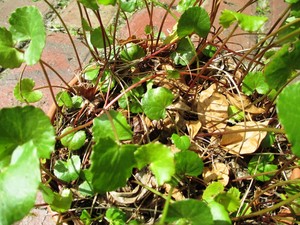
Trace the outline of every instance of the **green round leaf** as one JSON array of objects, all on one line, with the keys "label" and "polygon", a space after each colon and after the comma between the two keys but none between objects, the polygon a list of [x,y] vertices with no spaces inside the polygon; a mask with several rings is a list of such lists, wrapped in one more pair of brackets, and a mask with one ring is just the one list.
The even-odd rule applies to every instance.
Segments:
[{"label": "green round leaf", "polygon": [[199,225],[199,223],[202,223],[206,225],[213,225],[214,223],[212,215],[210,209],[207,204],[201,201],[196,200],[192,199],[188,199],[188,200],[177,201],[171,204],[167,214],[166,221],[167,222],[171,223],[179,220],[183,220],[186,222],[183,224]]},{"label": "green round leaf", "polygon": [[176,8],[176,10],[182,13],[183,12],[194,5],[196,1],[197,0],[180,0]]},{"label": "green round leaf", "polygon": [[13,13],[11,15],[9,19],[9,23],[11,24],[10,30],[13,36],[13,40],[22,41],[30,40],[30,43],[28,47],[25,51],[24,59],[28,65],[32,65],[37,63],[40,59],[43,49],[45,45],[46,37],[46,32],[42,15],[36,7],[32,6],[26,6],[28,7],[19,8]]},{"label": "green round leaf", "polygon": [[150,168],[153,173],[157,179],[158,185],[163,185],[162,184],[171,180],[171,178],[175,173],[174,155],[172,153],[170,149],[166,146],[160,143],[150,143],[140,147],[135,153],[135,158],[139,169],[141,169],[145,166],[149,164],[150,164]]},{"label": "green round leaf", "polygon": [[[249,163],[248,166],[248,170],[251,175],[254,175],[259,173],[270,172],[277,170],[277,165],[272,164],[270,163],[274,160],[274,156],[272,154],[269,154],[265,155],[257,155],[253,157],[252,158]],[[261,181],[266,181],[270,180],[273,175],[271,174],[266,175],[256,176],[255,179]]]},{"label": "green round leaf", "polygon": [[[0,173],[0,197],[1,201],[0,208],[0,225],[9,225],[23,218],[34,207],[37,192],[40,181],[39,159],[36,148],[33,142],[29,141],[23,145],[18,146],[15,151],[18,152],[18,156],[14,158],[14,162],[10,166]],[[2,135],[1,137],[2,141],[3,139]]]},{"label": "green round leaf", "polygon": [[230,212],[234,212],[239,208],[240,204],[240,193],[238,189],[234,187],[231,188],[227,191],[229,192],[224,192],[217,195],[215,199],[215,201],[219,203],[224,206],[226,210]]},{"label": "green round leaf", "polygon": [[129,43],[125,45],[123,50],[120,52],[120,56],[122,60],[127,61],[132,61],[138,59],[139,59],[145,56],[145,52],[143,48],[136,44],[132,43]]},{"label": "green round leaf", "polygon": [[175,154],[175,158],[176,174],[183,175],[191,176],[195,176],[195,177],[199,175],[203,172],[204,165],[202,159],[194,152],[187,150],[183,151],[182,151]]},{"label": "green round leaf", "polygon": [[178,21],[177,32],[179,38],[183,38],[184,37],[192,34],[195,33],[201,37],[203,37],[203,38],[207,36],[210,30],[210,19],[208,14],[204,8],[200,7],[191,7],[184,12]]},{"label": "green round leaf", "polygon": [[192,59],[196,56],[196,53],[195,48],[191,41],[187,38],[182,38],[178,43],[178,45],[175,52],[172,53],[171,56],[172,59],[176,65],[181,65],[185,66],[189,64]]},{"label": "green round leaf", "polygon": [[166,88],[162,87],[157,87],[159,88],[150,89],[147,91],[141,101],[142,107],[146,116],[153,120],[165,119],[166,115],[166,107],[172,104],[174,97],[171,91]]},{"label": "green round leaf", "polygon": [[233,22],[237,21],[242,30],[250,32],[254,32],[259,30],[262,26],[268,19],[267,17],[261,16],[254,16],[236,12],[229,10],[225,10],[227,9],[223,10],[219,19],[219,23],[225,28],[228,28]]},{"label": "green round leaf", "polygon": [[216,196],[224,191],[224,185],[223,187],[222,183],[218,182],[213,182],[207,187],[206,188],[204,192],[202,197],[203,199],[204,200],[209,203],[214,200]]},{"label": "green round leaf", "polygon": [[[61,139],[61,143],[70,150],[77,150],[81,148],[84,144],[86,139],[86,136],[85,131],[81,130],[82,131],[73,132],[69,134],[68,134]],[[66,127],[62,132],[62,134],[64,134],[72,130],[74,128],[70,127]]]},{"label": "green round leaf", "polygon": [[119,0],[119,3],[122,10],[126,12],[132,12],[137,9],[137,0]]},{"label": "green round leaf", "polygon": [[189,137],[185,135],[186,136],[180,136],[176,134],[172,134],[171,139],[172,141],[178,149],[183,150],[187,150],[190,146],[191,142],[190,144],[190,139]]},{"label": "green round leaf", "polygon": [[14,42],[12,38],[12,34],[5,28],[4,27],[0,27],[0,56],[1,60],[0,61],[0,65],[4,68],[15,68],[20,67],[20,66],[24,60],[23,57],[24,57],[23,53],[19,52],[14,46]]},{"label": "green round leaf", "polygon": [[299,83],[292,84],[288,86],[282,91],[278,97],[277,105],[277,109],[279,120],[283,126],[286,132],[286,134],[289,140],[292,145],[292,150],[295,155],[299,157],[300,157],[300,139],[298,133],[299,135],[300,119],[299,117],[300,113],[299,99],[300,87],[300,83],[298,82]]},{"label": "green round leaf", "polygon": [[72,200],[73,202],[73,197],[72,193],[70,189],[63,189],[61,193],[62,194],[59,194],[55,192],[53,192],[54,196],[53,202],[50,205],[51,209],[57,212],[61,212],[62,213],[67,211],[71,208]]},{"label": "green round leaf", "polygon": [[208,205],[210,208],[211,213],[213,217],[214,223],[214,225],[230,225],[232,224],[229,215],[224,206],[217,202],[213,201],[208,204]]},{"label": "green round leaf", "polygon": [[99,67],[94,65],[92,65],[88,66],[86,69],[85,67],[84,73],[84,77],[86,80],[93,81],[96,79],[99,73],[100,68]]},{"label": "green round leaf", "polygon": [[73,104],[72,99],[70,95],[67,91],[62,91],[58,93],[57,92],[56,99],[58,106],[66,106],[68,108],[72,108]]},{"label": "green round leaf", "polygon": [[69,182],[76,180],[79,176],[80,171],[81,163],[79,156],[75,155],[74,154],[71,158],[66,161],[66,162],[61,160],[57,160],[54,166],[54,175],[58,178],[64,181]]},{"label": "green round leaf", "polygon": [[38,152],[39,158],[49,158],[51,153],[54,149],[55,140],[55,136],[54,129],[51,124],[50,120],[41,109],[35,108],[31,106],[24,106],[26,107],[4,108],[0,110],[0,135],[1,139],[0,146],[0,161],[6,157],[11,155],[15,148],[28,142],[32,141]]},{"label": "green round leaf", "polygon": [[42,92],[37,90],[34,91],[33,89],[35,85],[34,79],[26,78],[24,79],[23,79],[19,82],[17,84],[14,89],[14,94],[15,98],[21,102],[26,102],[31,103],[39,101],[43,96]]},{"label": "green round leaf", "polygon": [[118,0],[97,0],[98,3],[104,5],[115,5],[117,1]]},{"label": "green round leaf", "polygon": [[114,207],[110,207],[112,208],[108,208],[105,214],[105,218],[109,221],[107,222],[113,223],[117,221],[121,221],[125,223],[127,219],[126,218],[126,213],[124,213],[121,209]]},{"label": "green round leaf", "polygon": [[266,81],[270,87],[271,88],[279,90],[288,80],[292,76],[292,72],[295,70],[300,69],[300,65],[299,65],[298,61],[300,57],[300,41],[290,44],[286,44],[271,57],[270,61],[265,67],[264,74],[265,72]]},{"label": "green round leaf", "polygon": [[97,3],[97,0],[77,0],[84,5],[84,6],[93,10],[98,10],[99,7]]},{"label": "green round leaf", "polygon": [[93,46],[97,48],[102,48],[110,46],[112,42],[112,38],[110,37],[106,37],[108,36],[104,34],[102,28],[100,27],[96,28],[91,32],[90,40]]},{"label": "green round leaf", "polygon": [[132,133],[131,128],[128,123],[126,119],[122,114],[122,113],[112,110],[111,110],[97,118],[94,119],[92,131],[93,131],[93,135],[96,142],[100,139],[108,137],[114,140],[128,140],[132,139]]},{"label": "green round leaf", "polygon": [[262,72],[258,71],[259,72],[251,72],[247,74],[243,80],[242,92],[243,90],[244,94],[249,95],[253,94],[254,91],[257,91],[257,93],[262,94],[266,94],[269,90],[270,89],[267,83],[266,82],[264,74]]},{"label": "green round leaf", "polygon": [[125,186],[127,180],[131,175],[132,170],[135,165],[134,155],[133,154],[137,147],[134,145],[119,145],[114,141],[110,138],[101,138],[95,145],[91,157],[91,173],[93,174],[92,183],[94,191],[100,193],[104,193],[108,191],[113,191],[120,187]]}]

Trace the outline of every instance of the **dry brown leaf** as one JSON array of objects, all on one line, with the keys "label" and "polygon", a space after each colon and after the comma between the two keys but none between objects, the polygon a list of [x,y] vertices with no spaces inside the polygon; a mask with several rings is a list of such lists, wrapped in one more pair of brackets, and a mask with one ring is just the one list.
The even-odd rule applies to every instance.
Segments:
[{"label": "dry brown leaf", "polygon": [[290,177],[290,180],[299,179],[300,179],[300,168],[294,168],[292,171],[292,173]]},{"label": "dry brown leaf", "polygon": [[[220,143],[225,149],[226,150],[232,154],[249,154],[255,152],[260,145],[262,140],[264,139],[267,133],[266,131],[253,131],[249,132],[229,133],[223,135]],[[250,121],[246,121],[248,122],[241,122],[232,127],[226,127],[225,132],[228,132],[242,130],[252,128],[265,128],[268,122],[262,123]]]},{"label": "dry brown leaf", "polygon": [[200,115],[198,117],[203,126],[205,126],[209,132],[213,132],[217,130],[219,131],[223,131],[226,126],[226,120],[228,117],[228,107],[229,105],[226,98],[223,94],[219,93],[217,89],[215,84],[213,84],[207,89],[201,92],[200,93],[198,99],[197,110]]},{"label": "dry brown leaf", "polygon": [[232,94],[226,94],[227,97],[231,104],[235,106],[241,110],[243,110],[244,108],[245,112],[246,112],[254,114],[260,114],[265,112],[265,109],[263,108],[259,108],[253,105],[253,104],[248,97],[242,94],[240,95],[230,93]]},{"label": "dry brown leaf", "polygon": [[[172,197],[177,201],[184,200],[185,198],[183,194],[181,193],[179,189],[175,188],[174,188],[172,193]],[[171,185],[169,184],[164,184],[164,187],[167,195],[169,193],[171,189]]]},{"label": "dry brown leaf", "polygon": [[202,126],[201,122],[199,121],[187,121],[186,124],[187,129],[191,139],[192,141],[194,138],[198,133]]},{"label": "dry brown leaf", "polygon": [[203,174],[203,178],[206,183],[217,180],[225,186],[228,184],[229,180],[229,170],[228,166],[223,163],[214,163],[212,169],[206,168],[204,168]]}]

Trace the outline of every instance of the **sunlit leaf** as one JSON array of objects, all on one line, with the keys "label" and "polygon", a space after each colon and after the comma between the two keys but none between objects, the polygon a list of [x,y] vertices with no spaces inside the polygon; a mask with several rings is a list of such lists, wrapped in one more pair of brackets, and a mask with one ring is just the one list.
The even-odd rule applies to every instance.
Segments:
[{"label": "sunlit leaf", "polygon": [[190,146],[191,142],[190,144],[190,138],[187,136],[180,136],[176,134],[172,134],[171,139],[172,141],[178,149],[183,150],[187,150]]},{"label": "sunlit leaf", "polygon": [[238,189],[234,187],[232,187],[226,192],[220,193],[215,199],[215,201],[219,203],[224,206],[227,211],[230,212],[234,212],[239,208],[240,204],[240,193]]},{"label": "sunlit leaf", "polygon": [[171,223],[179,220],[185,223],[179,223],[182,224],[199,225],[200,220],[201,221],[205,221],[205,225],[213,225],[214,223],[212,215],[210,209],[206,203],[193,199],[189,199],[187,200],[177,201],[171,204],[167,214],[166,221],[167,222]]},{"label": "sunlit leaf", "polygon": [[25,7],[16,9],[16,11],[12,13],[9,19],[10,26],[10,31],[13,35],[13,39],[19,41],[25,41],[30,40],[30,43],[28,47],[25,51],[24,58],[27,64],[30,65],[36,64],[40,59],[43,49],[45,45],[46,37],[46,32],[42,15],[36,7],[32,6]]},{"label": "sunlit leaf", "polygon": [[288,139],[292,145],[292,149],[293,153],[299,157],[300,157],[300,139],[298,133],[299,133],[300,121],[300,113],[299,100],[300,86],[299,82],[286,87],[281,93],[278,98],[277,105],[277,110],[280,122],[281,122],[286,132]]},{"label": "sunlit leaf", "polygon": [[204,192],[202,196],[203,200],[204,200],[209,203],[214,200],[216,196],[224,191],[224,187],[222,183],[220,182],[212,182],[212,183],[208,185],[204,191]]},{"label": "sunlit leaf", "polygon": [[242,91],[243,91],[245,95],[249,95],[253,94],[254,91],[258,91],[256,92],[260,94],[265,94],[269,91],[269,87],[267,83],[266,82],[264,74],[260,71],[256,72],[251,72],[247,74],[243,80],[243,82]]},{"label": "sunlit leaf", "polygon": [[24,106],[26,107],[4,108],[0,110],[0,135],[1,139],[0,146],[0,161],[8,156],[10,156],[15,149],[15,148],[28,142],[32,141],[34,145],[38,152],[38,156],[42,158],[49,158],[51,153],[54,149],[55,140],[54,129],[51,124],[50,120],[41,109],[35,108],[31,106]]},{"label": "sunlit leaf", "polygon": [[97,3],[97,0],[77,0],[81,3],[86,7],[94,10],[97,10],[99,7]]},{"label": "sunlit leaf", "polygon": [[[69,150],[77,150],[81,148],[84,144],[86,139],[86,136],[85,131],[81,130],[76,132],[70,132],[72,133],[68,134],[61,139],[61,143],[65,146],[68,147]],[[62,134],[64,134],[72,130],[74,128],[70,127],[66,127],[62,132]]]},{"label": "sunlit leaf", "polygon": [[286,0],[284,1],[291,4],[299,2],[299,0]]},{"label": "sunlit leaf", "polygon": [[[249,163],[248,164],[248,170],[251,175],[255,175],[260,173],[276,171],[277,169],[277,165],[271,163],[274,159],[274,155],[270,154],[266,155],[259,155],[253,156]],[[255,179],[261,181],[266,181],[270,180],[273,175],[275,174],[275,172],[273,173],[264,175],[256,176]]]},{"label": "sunlit leaf", "polygon": [[125,45],[123,49],[120,53],[120,56],[122,60],[127,61],[132,61],[138,59],[139,59],[145,56],[145,52],[143,48],[136,44],[132,43],[129,43]]},{"label": "sunlit leaf", "polygon": [[109,224],[123,224],[125,225],[126,219],[127,221],[126,214],[120,209],[115,207],[112,207],[108,208],[105,214],[105,217],[107,221],[111,223]]},{"label": "sunlit leaf", "polygon": [[85,209],[81,212],[80,219],[84,224],[84,225],[88,225],[92,224],[92,220],[91,216],[87,210]]},{"label": "sunlit leaf", "polygon": [[75,155],[74,154],[71,158],[66,161],[58,160],[55,162],[54,169],[54,175],[58,178],[64,181],[69,182],[70,182],[77,179],[79,177],[81,162],[79,156]]},{"label": "sunlit leaf", "polygon": [[159,88],[150,89],[147,91],[141,101],[143,110],[147,117],[148,117],[153,120],[165,119],[166,115],[166,107],[172,104],[174,97],[172,93],[169,89],[162,87],[157,87]]},{"label": "sunlit leaf", "polygon": [[15,150],[18,156],[14,157],[13,162],[10,166],[0,173],[0,197],[1,201],[0,208],[0,225],[9,225],[21,219],[26,215],[27,215],[34,205],[38,188],[40,181],[39,160],[36,147],[31,140],[23,145],[21,145]]},{"label": "sunlit leaf", "polygon": [[112,110],[94,119],[93,128],[92,127],[94,139],[97,141],[97,140],[108,137],[114,140],[128,140],[132,138],[132,133],[131,128],[128,123],[126,119],[122,114],[122,113]]},{"label": "sunlit leaf", "polygon": [[29,78],[24,78],[26,79],[23,79],[19,82],[17,84],[14,89],[14,94],[15,98],[21,102],[26,102],[31,103],[39,101],[43,96],[42,92],[37,90],[33,90],[35,84],[34,80]]},{"label": "sunlit leaf", "polygon": [[1,60],[0,61],[0,65],[4,68],[15,68],[20,67],[20,66],[24,60],[23,57],[24,57],[23,54],[14,47],[14,42],[12,38],[12,34],[5,28],[4,27],[0,27],[0,56]]},{"label": "sunlit leaf", "polygon": [[72,200],[73,202],[73,197],[72,193],[70,189],[63,189],[61,192],[61,194],[54,192],[53,193],[54,195],[53,202],[47,204],[50,204],[51,209],[57,212],[61,212],[62,213],[67,211],[71,208]]},{"label": "sunlit leaf", "polygon": [[115,5],[117,1],[118,0],[97,0],[98,3],[104,5]]},{"label": "sunlit leaf", "polygon": [[193,176],[197,177],[198,176],[202,173],[204,165],[202,159],[194,152],[187,150],[183,150],[185,151],[181,151],[175,154],[175,158],[176,174],[180,175]]},{"label": "sunlit leaf", "polygon": [[233,123],[238,122],[240,122],[244,120],[245,116],[244,112],[242,111],[238,108],[235,106],[231,105],[228,107],[228,111],[229,121]]},{"label": "sunlit leaf", "polygon": [[84,69],[84,78],[87,80],[92,81],[96,79],[98,77],[99,73],[100,67],[92,65],[89,66]]},{"label": "sunlit leaf", "polygon": [[56,99],[58,106],[66,106],[67,108],[71,108],[73,105],[72,99],[70,95],[67,91],[62,91],[58,93],[57,92]]},{"label": "sunlit leaf", "polygon": [[97,142],[93,148],[91,159],[91,171],[93,175],[92,181],[93,189],[97,192],[102,193],[115,190],[120,187],[125,186],[127,180],[131,175],[132,170],[135,165],[134,152],[137,147],[134,145],[119,145],[114,141],[110,138],[102,138]]},{"label": "sunlit leaf", "polygon": [[171,57],[176,65],[184,65],[182,66],[188,65],[191,61],[196,55],[195,47],[194,46],[191,41],[187,38],[182,38],[178,43],[178,45],[175,51],[171,55]]},{"label": "sunlit leaf", "polygon": [[211,201],[208,205],[210,208],[211,213],[213,217],[214,223],[214,225],[231,225],[232,223],[228,213],[223,205],[215,201]]},{"label": "sunlit leaf", "polygon": [[176,8],[177,11],[182,13],[183,12],[194,5],[196,1],[197,0],[180,0]]},{"label": "sunlit leaf", "polygon": [[298,61],[300,57],[300,41],[291,44],[287,44],[283,45],[281,49],[275,53],[276,54],[271,57],[270,61],[265,67],[264,73],[265,73],[266,80],[270,88],[278,89],[282,87],[288,80],[292,76],[292,72],[297,69],[300,69],[300,65]]},{"label": "sunlit leaf", "polygon": [[242,13],[240,13],[224,9],[226,10],[223,10],[219,19],[220,24],[225,28],[228,28],[233,22],[237,21],[242,30],[250,32],[254,32],[259,30],[262,26],[268,19],[267,17],[261,16],[255,16],[249,15]]},{"label": "sunlit leaf", "polygon": [[174,156],[171,151],[168,147],[160,143],[149,143],[138,148],[138,149],[135,153],[135,158],[139,169],[141,169],[145,166],[149,164],[151,170],[155,176],[159,185],[161,185],[166,182],[170,181],[172,176],[175,174],[175,169]]},{"label": "sunlit leaf", "polygon": [[192,34],[195,33],[201,37],[205,37],[208,35],[210,28],[210,19],[208,14],[204,8],[198,7],[191,7],[184,12],[180,18],[178,22],[177,31],[179,38],[183,38],[184,37]]},{"label": "sunlit leaf", "polygon": [[119,0],[119,3],[122,10],[126,12],[132,12],[137,9],[137,0]]}]

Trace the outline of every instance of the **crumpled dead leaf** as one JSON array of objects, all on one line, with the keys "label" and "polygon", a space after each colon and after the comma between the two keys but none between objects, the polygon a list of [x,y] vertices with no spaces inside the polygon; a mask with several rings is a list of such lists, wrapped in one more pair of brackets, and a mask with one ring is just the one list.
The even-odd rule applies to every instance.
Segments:
[{"label": "crumpled dead leaf", "polygon": [[263,108],[259,108],[254,105],[253,104],[250,100],[246,95],[240,94],[241,95],[231,93],[227,93],[226,95],[230,103],[235,106],[241,110],[245,109],[244,110],[244,111],[249,113],[256,114],[260,114],[265,112],[265,109]]},{"label": "crumpled dead leaf", "polygon": [[229,169],[227,165],[223,163],[213,163],[213,167],[211,169],[206,167],[204,168],[203,173],[203,178],[206,183],[208,183],[212,181],[216,181],[216,180],[223,184],[225,186],[228,184],[229,180]]},{"label": "crumpled dead leaf", "polygon": [[[232,154],[242,155],[243,154],[248,154],[252,153],[256,151],[267,134],[267,132],[265,131],[253,131],[249,132],[244,132],[232,133],[224,134],[221,139],[220,144],[225,150]],[[246,122],[242,122],[238,123],[234,126],[230,127],[226,127],[225,132],[228,132],[242,130],[252,128],[264,128],[266,127],[268,122],[267,121],[263,123],[261,122],[248,121]]]},{"label": "crumpled dead leaf", "polygon": [[199,121],[186,121],[186,125],[189,135],[192,141],[194,138],[198,133],[202,126],[201,122]]},{"label": "crumpled dead leaf", "polygon": [[226,97],[217,90],[217,88],[216,84],[212,84],[209,88],[201,92],[200,93],[198,97],[197,111],[200,115],[198,117],[203,126],[209,131],[207,132],[213,132],[217,130],[219,131],[223,131],[226,126],[226,120],[228,117],[228,108],[229,104]]}]

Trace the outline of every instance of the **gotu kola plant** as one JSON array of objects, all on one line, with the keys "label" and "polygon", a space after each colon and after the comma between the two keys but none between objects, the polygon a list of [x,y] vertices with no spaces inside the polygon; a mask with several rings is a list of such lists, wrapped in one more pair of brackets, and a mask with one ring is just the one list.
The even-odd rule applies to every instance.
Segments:
[{"label": "gotu kola plant", "polygon": [[[93,58],[87,66],[81,65],[80,81],[71,86],[65,81],[68,89],[55,94],[49,79],[49,88],[58,111],[51,122],[40,109],[30,106],[0,109],[1,143],[0,194],[1,198],[0,217],[1,224],[10,224],[23,218],[34,205],[36,191],[41,190],[46,203],[59,214],[59,221],[78,220],[85,224],[143,224],[150,220],[163,224],[167,223],[198,224],[229,224],[233,221],[245,220],[264,216],[284,205],[293,204],[300,196],[283,193],[281,201],[269,208],[255,210],[255,200],[245,200],[246,194],[232,183],[230,188],[226,188],[225,176],[212,172],[213,168],[205,167],[204,160],[213,167],[216,163],[208,161],[207,151],[203,151],[203,146],[209,149],[210,145],[200,136],[222,136],[220,148],[237,144],[238,148],[232,146],[230,158],[234,159],[241,154],[249,154],[260,148],[263,132],[286,133],[292,146],[291,156],[299,156],[299,142],[296,130],[299,122],[297,118],[299,107],[284,108],[289,104],[296,106],[298,100],[299,84],[285,85],[297,75],[297,59],[299,54],[298,29],[286,35],[285,31],[298,23],[296,1],[291,6],[296,19],[271,32],[249,51],[242,54],[228,48],[227,44],[239,25],[245,32],[257,32],[268,18],[248,15],[224,9],[218,21],[223,27],[215,33],[211,28],[218,10],[219,2],[214,0],[210,16],[202,6],[202,1],[180,1],[176,9],[182,13],[178,19],[172,12],[173,1],[168,5],[155,1],[125,1],[77,0],[82,26],[81,35]],[[46,35],[42,17],[37,8],[28,6],[16,10],[9,18],[10,28],[0,28],[0,47],[1,67],[14,69],[24,63],[29,66],[39,63],[46,78],[48,64],[40,58],[45,44]],[[126,15],[144,6],[149,14],[150,25],[145,27],[145,39],[132,36],[125,40],[119,39],[117,30],[120,22],[126,20]],[[258,113],[268,115],[269,111],[263,111],[256,106],[276,100],[279,118],[286,131],[261,125],[249,126],[260,122],[256,119]],[[16,86],[14,92],[17,99],[28,104],[40,100],[43,94],[35,88],[34,80],[23,78]],[[160,7],[178,20],[177,25],[172,33],[163,38],[164,17],[157,32],[152,20],[154,7]],[[252,177],[262,182],[272,179],[278,173],[276,165],[270,172],[259,164],[255,167],[256,158],[252,158],[248,166]],[[215,63],[229,51],[242,58],[235,66],[235,71],[219,69]],[[115,5],[117,9],[113,26],[103,27],[99,5]],[[236,24],[230,35],[219,44],[219,35],[232,24]],[[90,23],[87,9],[97,16],[99,23],[98,27]],[[273,46],[281,48],[268,59],[263,58],[267,50],[272,50]],[[250,146],[252,152],[244,147],[249,144],[245,138],[259,142]],[[246,96],[259,97],[260,102],[251,102]],[[244,59],[248,62],[248,68],[239,69]],[[19,49],[18,44],[29,41],[25,48]],[[215,105],[220,109],[221,114],[213,114]],[[214,100],[228,98],[230,104]],[[249,56],[253,49],[257,51],[253,59]],[[59,15],[55,8],[45,0],[52,10]],[[285,185],[297,183],[286,181]],[[245,76],[236,76],[241,71]],[[206,175],[212,173],[210,181]],[[245,133],[256,134],[248,137]],[[199,112],[194,111],[198,106]]]}]

